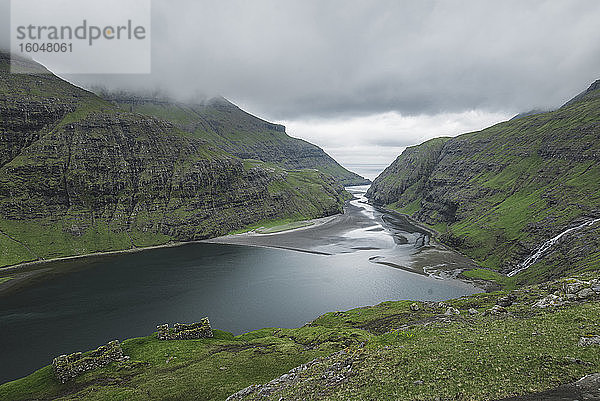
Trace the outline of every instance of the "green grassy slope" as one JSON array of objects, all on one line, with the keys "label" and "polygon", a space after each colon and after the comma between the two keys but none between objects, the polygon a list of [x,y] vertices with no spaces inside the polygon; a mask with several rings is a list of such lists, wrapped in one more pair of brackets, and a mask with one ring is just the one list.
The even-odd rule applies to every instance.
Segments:
[{"label": "green grassy slope", "polygon": [[[556,111],[533,115],[501,123],[481,131],[462,135],[453,139],[441,138],[408,149],[375,180],[367,195],[376,203],[387,205],[432,226],[442,233],[442,240],[471,256],[484,267],[505,272],[513,269],[541,246],[543,242],[568,229],[600,215],[600,90],[593,85],[589,91]],[[600,223],[568,236],[534,266],[521,274],[519,282],[538,282],[575,271],[599,268],[600,247],[597,241]]]},{"label": "green grassy slope", "polygon": [[347,194],[332,176],[313,170],[288,170],[258,161],[245,161],[166,121],[126,111],[45,71],[34,62],[22,62],[36,73],[27,75],[9,74],[8,55],[0,53],[0,267],[20,262],[162,244],[173,241],[186,241],[218,236],[262,221],[311,219],[341,212]]},{"label": "green grassy slope", "polygon": [[[272,385],[265,399],[255,393],[235,399],[304,400],[320,399],[335,400],[379,400],[383,399],[426,400],[488,400],[551,389],[600,370],[600,357],[596,346],[578,347],[579,338],[600,334],[600,305],[597,294],[562,306],[543,309],[531,306],[553,292],[565,298],[564,285],[574,281],[570,279],[519,289],[510,293],[515,299],[513,304],[495,314],[487,312],[508,292],[483,293],[441,303],[386,302],[375,306],[325,314],[304,327],[293,329],[266,328],[237,336],[217,331],[214,339],[161,341],[152,336],[127,340],[123,344],[124,354],[130,356],[130,361],[113,363],[104,368],[90,372],[63,386],[54,379],[50,365],[26,377],[0,386],[0,398],[15,400],[38,399],[132,400],[220,400],[250,385],[264,383],[276,378],[302,363],[313,362],[278,384]],[[445,313],[449,307],[457,308],[459,315]]]},{"label": "green grassy slope", "polygon": [[199,104],[187,104],[155,98],[136,96],[129,94],[113,94],[100,92],[101,96],[128,111],[161,118],[171,121],[184,131],[189,132],[230,153],[244,159],[256,159],[275,163],[282,167],[290,169],[315,169],[333,176],[345,185],[357,185],[368,184],[367,180],[345,169],[319,147],[305,141],[287,135],[284,126],[265,121],[246,112],[223,98],[214,98]]}]

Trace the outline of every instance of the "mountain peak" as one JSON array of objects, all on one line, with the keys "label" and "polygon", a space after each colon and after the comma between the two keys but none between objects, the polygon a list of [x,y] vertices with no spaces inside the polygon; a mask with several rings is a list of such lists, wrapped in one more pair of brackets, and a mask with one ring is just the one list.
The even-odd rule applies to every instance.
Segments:
[{"label": "mountain peak", "polygon": [[587,89],[585,93],[588,93],[593,91],[598,90],[600,89],[600,79],[597,80],[591,84],[589,88]]},{"label": "mountain peak", "polygon": [[600,79],[598,79],[592,83],[588,88],[588,89],[582,92],[570,100],[561,107],[564,107],[570,105],[581,100],[582,100],[593,92],[595,92],[592,96],[597,97],[595,96],[600,96]]},{"label": "mountain peak", "polygon": [[0,49],[0,69],[13,72],[28,74],[50,74],[50,71],[32,58],[10,53]]}]

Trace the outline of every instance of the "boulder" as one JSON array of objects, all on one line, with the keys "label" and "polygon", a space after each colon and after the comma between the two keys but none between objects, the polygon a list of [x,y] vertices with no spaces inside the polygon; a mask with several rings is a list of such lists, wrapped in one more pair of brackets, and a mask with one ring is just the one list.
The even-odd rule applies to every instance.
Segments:
[{"label": "boulder", "polygon": [[509,295],[502,297],[497,300],[496,304],[502,307],[507,307],[511,306],[516,299],[516,296],[509,294]]},{"label": "boulder", "polygon": [[461,312],[457,309],[453,307],[448,307],[445,313],[444,314],[448,316],[455,315],[459,315],[460,313]]},{"label": "boulder", "polygon": [[506,309],[503,307],[499,305],[494,305],[494,306],[486,311],[486,314],[493,315],[501,315],[507,313]]},{"label": "boulder", "polygon": [[575,279],[571,279],[564,283],[563,288],[565,293],[568,294],[575,294],[582,290],[584,288],[584,284],[582,281]]},{"label": "boulder", "polygon": [[590,288],[585,288],[576,293],[578,299],[585,299],[595,295],[596,294],[594,290]]},{"label": "boulder", "polygon": [[590,337],[581,337],[578,343],[579,346],[581,346],[600,345],[600,336],[594,336]]},{"label": "boulder", "polygon": [[553,294],[551,294],[546,297],[539,300],[535,303],[534,302],[533,307],[538,308],[556,307],[564,305],[568,302],[563,299],[563,298]]}]

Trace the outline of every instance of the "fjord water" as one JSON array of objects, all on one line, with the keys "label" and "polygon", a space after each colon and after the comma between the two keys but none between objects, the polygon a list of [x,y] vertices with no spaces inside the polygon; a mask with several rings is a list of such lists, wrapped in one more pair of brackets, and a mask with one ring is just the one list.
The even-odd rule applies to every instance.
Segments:
[{"label": "fjord water", "polygon": [[[387,300],[443,300],[477,292],[476,288],[455,280],[440,280],[370,261],[377,251],[372,249],[328,255],[323,255],[279,249],[218,244],[196,243],[172,248],[152,249],[140,252],[51,263],[53,274],[42,281],[0,298],[0,338],[2,361],[0,365],[0,382],[16,379],[50,363],[58,354],[89,350],[113,339],[122,339],[152,334],[157,324],[196,321],[205,316],[209,317],[214,328],[238,333],[265,327],[297,327],[325,312],[375,304]],[[360,240],[360,232],[385,243],[390,230],[352,230],[348,234],[352,241]],[[416,255],[414,243],[395,246],[399,257],[409,258]],[[404,224],[405,235],[410,238],[410,229]],[[374,219],[382,215],[370,213]]]}]

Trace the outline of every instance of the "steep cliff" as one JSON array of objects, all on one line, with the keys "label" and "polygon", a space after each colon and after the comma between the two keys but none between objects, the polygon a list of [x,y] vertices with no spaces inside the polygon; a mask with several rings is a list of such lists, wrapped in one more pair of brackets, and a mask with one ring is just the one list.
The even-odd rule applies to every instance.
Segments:
[{"label": "steep cliff", "polygon": [[264,220],[314,218],[341,212],[346,194],[340,184],[331,176],[314,170],[290,171],[260,162],[249,163],[222,150],[195,135],[183,131],[171,122],[125,111],[80,88],[74,86],[49,73],[37,64],[23,60],[22,64],[34,73],[28,74],[9,74],[7,54],[0,54],[0,266],[32,260],[160,244],[172,241],[196,240],[220,235]]},{"label": "steep cliff", "polygon": [[338,179],[343,185],[357,185],[368,184],[369,180],[345,169],[319,147],[303,140],[288,136],[284,126],[263,120],[244,111],[224,98],[214,98],[195,104],[187,104],[173,101],[154,96],[145,96],[123,93],[98,92],[100,96],[125,110],[168,120],[184,131],[203,139],[228,152],[243,159],[255,159],[273,163],[287,169],[299,169],[312,168],[331,175]]},{"label": "steep cliff", "polygon": [[[440,138],[407,149],[374,182],[367,195],[374,203],[392,207],[436,228],[441,234],[441,239],[471,256],[486,267],[506,272],[514,271],[546,241],[569,229],[600,216],[600,80],[586,91],[555,111],[526,116],[498,124],[481,131],[462,135],[455,138]],[[600,224],[593,224],[571,232],[546,251],[535,264],[517,275],[516,281],[539,281],[574,271],[600,268],[600,246],[597,240],[600,233]]]}]

